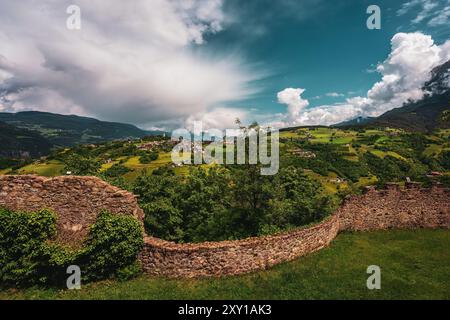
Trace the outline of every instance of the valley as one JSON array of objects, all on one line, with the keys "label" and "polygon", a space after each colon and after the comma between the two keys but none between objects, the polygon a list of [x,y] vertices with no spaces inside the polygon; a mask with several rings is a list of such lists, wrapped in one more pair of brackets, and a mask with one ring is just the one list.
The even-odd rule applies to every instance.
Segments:
[{"label": "valley", "polygon": [[[328,127],[310,127],[306,128],[283,129],[280,133],[280,173],[272,177],[260,177],[256,172],[259,166],[239,165],[176,165],[172,163],[171,152],[175,142],[164,136],[153,136],[132,140],[107,142],[54,149],[48,156],[21,164],[19,159],[15,167],[9,167],[6,161],[1,168],[0,174],[15,175],[36,175],[53,178],[61,175],[96,176],[113,185],[132,192],[139,196],[141,206],[146,213],[145,226],[149,234],[168,240],[179,242],[194,242],[232,240],[277,233],[317,222],[332,213],[348,195],[363,193],[367,186],[382,187],[386,184],[395,183],[417,182],[427,187],[438,183],[450,187],[450,129],[440,129],[428,134],[410,132],[400,129],[390,128],[344,129]],[[207,226],[203,225],[204,220],[209,221]]]}]

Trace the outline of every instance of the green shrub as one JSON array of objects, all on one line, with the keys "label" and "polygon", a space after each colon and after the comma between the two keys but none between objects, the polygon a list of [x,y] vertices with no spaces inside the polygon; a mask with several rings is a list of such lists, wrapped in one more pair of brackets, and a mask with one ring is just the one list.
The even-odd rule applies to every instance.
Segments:
[{"label": "green shrub", "polygon": [[55,286],[65,286],[67,276],[66,270],[69,265],[78,265],[81,269],[83,281],[88,281],[116,277],[120,279],[127,279],[138,273],[140,268],[136,261],[143,244],[141,225],[131,216],[114,215],[105,211],[101,212],[91,229],[83,247],[79,249],[72,249],[52,242],[56,236],[56,215],[47,209],[29,213],[15,212],[0,207],[0,287],[22,287],[38,285]]},{"label": "green shrub", "polygon": [[159,156],[158,152],[153,152],[149,153],[144,153],[144,154],[140,156],[140,163],[145,164],[149,164],[154,161],[156,161],[159,157]]},{"label": "green shrub", "polygon": [[71,261],[74,257],[64,247],[49,243],[56,235],[56,215],[48,209],[30,213],[14,212],[6,209],[0,208],[0,284],[3,286],[14,286],[19,287],[49,283],[58,279],[63,273],[63,266]]},{"label": "green shrub", "polygon": [[141,226],[137,220],[131,216],[117,215],[112,214],[106,211],[102,211],[99,215],[94,225],[92,225],[89,235],[79,259],[81,270],[84,275],[86,280],[96,280],[114,277],[118,276],[118,271],[134,264],[143,246],[143,238]]},{"label": "green shrub", "polygon": [[446,188],[450,188],[450,175],[445,175],[441,177],[440,176],[439,182],[443,184]]},{"label": "green shrub", "polygon": [[320,183],[305,175],[303,171],[292,166],[281,169],[277,176],[261,176],[261,167],[252,165],[240,166],[228,166],[226,169],[217,167],[192,169],[187,177],[182,178],[167,170],[155,171],[150,175],[145,173],[138,177],[133,186],[133,192],[139,196],[140,205],[145,213],[144,225],[148,234],[171,241],[181,242],[196,242],[229,240],[264,235],[272,231],[287,230],[317,221],[331,213],[336,206],[329,198],[322,195]]},{"label": "green shrub", "polygon": [[183,219],[181,210],[180,210],[172,205],[170,199],[159,199],[151,203],[147,203],[142,206],[145,213],[145,217],[144,222],[146,230],[150,234],[160,236],[167,240],[176,241],[180,240],[183,235],[182,229]]},{"label": "green shrub", "polygon": [[136,260],[134,263],[117,270],[117,272],[116,277],[121,281],[126,281],[136,277],[142,271],[140,263]]},{"label": "green shrub", "polygon": [[100,163],[96,159],[88,157],[81,156],[77,154],[72,154],[65,160],[65,164],[64,171],[70,172],[74,175],[87,176],[92,176],[97,175],[101,167]]},{"label": "green shrub", "polygon": [[115,164],[105,171],[105,176],[110,178],[114,178],[122,176],[126,174],[132,170],[128,168],[121,164]]}]

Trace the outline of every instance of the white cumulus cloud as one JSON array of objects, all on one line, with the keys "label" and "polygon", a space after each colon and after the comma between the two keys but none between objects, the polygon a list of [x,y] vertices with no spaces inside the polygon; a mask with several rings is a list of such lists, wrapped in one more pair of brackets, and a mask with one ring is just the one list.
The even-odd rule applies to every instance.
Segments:
[{"label": "white cumulus cloud", "polygon": [[302,98],[301,95],[304,93],[305,89],[299,88],[288,88],[278,93],[277,97],[279,103],[288,105],[288,115],[289,119],[295,121],[299,117],[302,110],[309,105],[309,101]]},{"label": "white cumulus cloud", "polygon": [[[450,60],[450,40],[441,45],[435,44],[431,36],[416,31],[416,33],[397,33],[391,40],[391,52],[386,60],[376,68],[382,77],[380,81],[374,84],[365,97],[358,96],[347,99],[345,103],[304,109],[296,108],[296,114],[291,111],[293,103],[301,101],[303,106],[308,106],[308,101],[298,97],[296,101],[293,94],[290,99],[279,99],[280,103],[288,105],[288,113],[284,115],[281,124],[285,126],[294,125],[329,125],[360,116],[378,116],[392,109],[400,107],[407,101],[421,99],[424,95],[422,88],[425,82],[430,79],[430,73],[432,69]],[[305,89],[297,89],[296,93],[303,93]],[[296,89],[286,89],[285,91],[291,92]]]},{"label": "white cumulus cloud", "polygon": [[210,111],[202,113],[192,115],[187,118],[185,122],[185,128],[192,131],[194,127],[194,122],[201,122],[202,126],[204,130],[213,129],[232,129],[237,128],[236,119],[243,121],[248,120],[249,113],[245,110],[236,108],[227,108],[219,107]]}]

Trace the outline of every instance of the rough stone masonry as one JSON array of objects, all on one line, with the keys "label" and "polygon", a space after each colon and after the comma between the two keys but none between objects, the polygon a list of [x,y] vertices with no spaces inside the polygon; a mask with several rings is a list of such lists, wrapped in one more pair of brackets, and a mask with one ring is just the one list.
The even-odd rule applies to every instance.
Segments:
[{"label": "rough stone masonry", "polygon": [[[418,184],[408,183],[404,189],[395,184],[390,184],[384,189],[380,190],[370,187],[365,194],[349,197],[333,215],[317,225],[277,235],[233,241],[216,242],[195,244],[178,244],[151,237],[145,237],[145,245],[139,257],[144,271],[151,275],[173,277],[202,277],[234,275],[265,269],[282,262],[290,261],[328,246],[340,231],[365,231],[391,229],[440,228],[450,229],[450,190],[439,186],[424,190]],[[139,208],[135,196],[130,193],[111,186],[96,177],[60,177],[51,179],[33,176],[0,176],[0,205],[15,210],[31,211],[43,208],[52,208],[58,215],[58,240],[70,244],[79,244],[87,234],[88,228],[95,220],[96,216],[102,208],[117,214],[129,214],[143,221],[143,211]]]},{"label": "rough stone masonry", "polygon": [[57,241],[61,243],[76,246],[80,245],[88,234],[90,225],[94,223],[100,211],[106,209],[115,214],[131,215],[142,222],[144,213],[139,207],[135,195],[112,186],[96,177],[82,177],[64,176],[53,178],[47,178],[29,175],[22,176],[0,176],[0,205],[9,209],[19,211],[33,211],[41,209],[51,209],[58,215],[57,224]]}]

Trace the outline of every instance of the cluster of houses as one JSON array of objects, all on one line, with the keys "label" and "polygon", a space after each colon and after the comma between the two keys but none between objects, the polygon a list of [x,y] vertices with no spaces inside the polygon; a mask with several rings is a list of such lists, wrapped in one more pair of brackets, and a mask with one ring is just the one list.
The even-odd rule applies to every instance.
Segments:
[{"label": "cluster of houses", "polygon": [[299,157],[308,159],[315,158],[316,158],[316,154],[314,152],[301,149],[292,149],[294,150],[290,150],[290,153]]},{"label": "cluster of houses", "polygon": [[174,146],[179,142],[172,140],[162,140],[158,141],[152,141],[144,143],[136,147],[140,150],[149,151],[153,151],[161,147],[171,145],[169,146]]},{"label": "cluster of houses", "polygon": [[314,136],[308,131],[301,130],[297,130],[296,133],[299,136],[304,140],[309,141],[307,140],[314,139]]},{"label": "cluster of houses", "polygon": [[343,178],[338,178],[340,177],[334,179],[330,179],[329,182],[336,184],[340,184],[348,182],[347,181],[347,180]]},{"label": "cluster of houses", "polygon": [[442,177],[444,174],[440,172],[434,171],[430,172],[429,172],[426,176],[431,179]]}]

